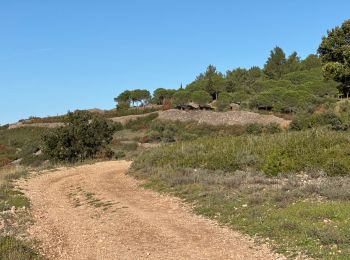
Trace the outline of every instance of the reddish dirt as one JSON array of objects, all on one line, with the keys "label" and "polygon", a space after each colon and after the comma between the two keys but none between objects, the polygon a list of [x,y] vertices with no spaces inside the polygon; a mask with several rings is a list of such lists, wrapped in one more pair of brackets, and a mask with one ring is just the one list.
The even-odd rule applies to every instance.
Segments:
[{"label": "reddish dirt", "polygon": [[276,259],[281,257],[270,251],[268,247],[263,245],[257,246],[248,237],[229,229],[220,227],[214,222],[193,214],[189,206],[183,203],[178,199],[163,195],[140,187],[141,183],[125,173],[130,165],[128,161],[111,161],[70,168],[64,168],[37,174],[28,180],[18,183],[32,201],[32,210],[35,222],[29,231],[31,237],[39,240],[45,257],[49,259],[219,259]]}]

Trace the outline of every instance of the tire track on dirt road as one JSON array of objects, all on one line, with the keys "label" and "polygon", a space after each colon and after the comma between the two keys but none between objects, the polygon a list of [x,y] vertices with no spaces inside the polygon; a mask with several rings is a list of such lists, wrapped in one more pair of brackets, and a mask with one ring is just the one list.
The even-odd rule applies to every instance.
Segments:
[{"label": "tire track on dirt road", "polygon": [[35,223],[29,230],[30,236],[40,241],[44,256],[51,259],[202,259],[276,259],[281,257],[271,252],[265,245],[257,246],[247,237],[237,232],[219,226],[214,222],[191,213],[190,207],[178,199],[141,188],[140,182],[125,174],[131,163],[126,161],[110,161],[70,168],[63,168],[35,175],[27,181],[21,181],[19,185],[30,199],[32,203],[32,211]]}]

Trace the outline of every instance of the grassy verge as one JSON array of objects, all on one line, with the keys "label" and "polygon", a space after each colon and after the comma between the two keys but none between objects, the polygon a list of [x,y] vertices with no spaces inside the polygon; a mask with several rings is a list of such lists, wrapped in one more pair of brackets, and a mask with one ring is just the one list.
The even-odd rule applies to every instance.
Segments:
[{"label": "grassy verge", "polygon": [[21,191],[15,189],[13,181],[19,178],[27,176],[27,171],[7,168],[0,170],[0,259],[10,260],[17,259],[41,259],[39,255],[31,248],[31,243],[25,239],[25,230],[30,223],[31,220],[27,209],[30,207],[30,202]]},{"label": "grassy verge", "polygon": [[272,135],[208,138],[185,142],[154,149],[140,156],[133,164],[131,174],[146,180],[145,187],[171,193],[193,203],[195,212],[217,220],[221,223],[270,243],[279,252],[294,258],[301,253],[318,259],[350,259],[350,236],[348,231],[350,227],[350,183],[348,150],[350,145],[347,133],[337,133],[326,131],[311,132],[283,133]]},{"label": "grassy verge", "polygon": [[251,169],[261,171],[268,175],[276,175],[280,173],[297,172],[305,170],[320,170],[324,171],[329,175],[347,175],[350,171],[350,161],[349,152],[350,148],[349,135],[347,132],[335,132],[323,130],[313,130],[315,131],[297,132],[286,132],[277,134],[256,136],[252,135],[247,135],[236,137],[231,136],[211,138],[207,137],[198,139],[188,142],[179,142],[172,145],[162,147],[144,154],[134,164],[135,169],[141,168],[147,166],[167,166],[188,168],[200,168],[214,170],[230,171]]},{"label": "grassy verge", "polygon": [[47,159],[43,154],[35,154],[40,148],[42,140],[41,141],[42,134],[52,130],[44,128],[26,127],[23,128],[11,129],[4,129],[0,130],[0,167],[5,165],[16,159],[21,159],[21,164],[24,165],[34,166],[34,167],[38,166]]}]

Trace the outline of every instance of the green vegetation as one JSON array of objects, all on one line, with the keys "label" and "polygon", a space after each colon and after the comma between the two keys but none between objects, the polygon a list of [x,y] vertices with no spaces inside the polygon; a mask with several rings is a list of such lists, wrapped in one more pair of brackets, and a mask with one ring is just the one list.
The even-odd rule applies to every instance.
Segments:
[{"label": "green vegetation", "polygon": [[[181,197],[192,203],[196,212],[263,240],[268,238],[279,252],[295,258],[299,252],[319,259],[350,259],[350,221],[350,159],[349,155],[350,101],[337,100],[340,93],[347,98],[350,92],[349,46],[350,20],[332,30],[324,37],[316,55],[312,54],[302,60],[295,51],[287,56],[282,48],[275,46],[263,67],[238,68],[221,73],[211,64],[189,84],[176,90],[161,88],[155,90],[152,97],[149,91],[140,89],[123,91],[116,99],[117,109],[100,113],[78,111],[62,116],[43,118],[30,118],[22,123],[42,123],[65,122],[65,126],[52,130],[44,128],[27,128],[8,129],[8,125],[0,126],[0,168],[19,158],[24,165],[37,166],[48,158],[55,161],[75,162],[98,158],[135,159],[130,172],[136,176],[146,180],[145,187],[171,193]],[[210,109],[214,107],[219,111],[229,110],[231,104],[244,109],[259,110],[263,113],[273,113],[293,119],[288,130],[282,130],[278,124],[234,126],[200,124],[192,122],[159,121],[157,110],[175,107],[181,109]],[[29,200],[14,188],[10,180],[25,175],[25,171],[0,176],[0,211],[29,206]],[[0,259],[35,259],[36,254],[12,236],[0,236]],[[107,210],[111,204],[79,189],[87,204]],[[144,114],[154,112],[121,125],[113,123],[106,118],[122,116]],[[76,196],[72,200],[78,208],[83,201]]]},{"label": "green vegetation", "polygon": [[322,41],[318,49],[318,52],[324,65],[323,64],[323,69],[325,77],[329,78],[341,83],[340,89],[345,96],[348,97],[350,92],[350,45],[349,41],[350,35],[350,20],[346,20],[340,27],[337,27],[329,31],[327,37],[323,37]]},{"label": "green vegetation", "polygon": [[[186,86],[185,89],[171,90],[160,88],[155,90],[151,102],[158,104],[163,104],[165,100],[171,100],[171,104],[175,107],[183,109],[191,102],[198,104],[201,108],[206,106],[213,101],[216,101],[216,105],[217,110],[222,111],[228,108],[230,103],[234,102],[241,105],[241,107],[249,109],[260,109],[285,113],[313,113],[320,104],[331,103],[335,103],[338,93],[339,84],[330,77],[326,79],[323,76],[321,61],[317,55],[312,54],[303,60],[298,57],[296,51],[287,57],[283,50],[277,46],[271,53],[263,69],[255,66],[249,69],[238,68],[233,70],[229,70],[224,74],[216,70],[215,66],[209,65],[206,71],[198,75],[195,80]],[[132,101],[129,90],[120,94],[116,99],[119,105],[127,103],[126,108]],[[143,104],[143,102],[138,102],[138,104]]]},{"label": "green vegetation", "polygon": [[150,92],[147,90],[135,89],[137,90],[127,90],[123,92],[117,97],[116,96],[115,100],[117,103],[119,108],[129,108],[131,103],[134,107],[136,105],[134,104],[139,104],[143,106],[149,102],[151,98]]},{"label": "green vegetation", "polygon": [[[348,97],[350,88],[349,49],[349,29],[350,23],[348,19],[340,26],[329,31],[327,37],[324,37],[318,49],[320,57],[315,54],[311,54],[302,60],[295,51],[287,56],[281,47],[276,46],[271,52],[263,68],[255,66],[248,69],[238,68],[221,73],[213,65],[209,65],[205,72],[199,74],[196,79],[185,87],[175,90],[159,88],[154,91],[153,99],[144,91],[136,90],[123,92],[115,99],[120,107],[129,107],[130,103],[143,105],[145,100],[161,105],[166,100],[170,100],[173,106],[181,109],[186,108],[189,102],[197,103],[201,108],[216,100],[216,108],[220,111],[227,109],[231,101],[240,104],[243,108],[256,109],[262,109],[277,112],[299,114],[307,113],[312,114],[320,104],[334,103],[340,92]],[[134,95],[142,97],[133,98]]]},{"label": "green vegetation", "polygon": [[191,96],[191,100],[196,103],[201,107],[206,106],[204,105],[208,104],[212,99],[208,92],[201,90],[196,91],[192,92]]},{"label": "green vegetation", "polygon": [[148,128],[152,121],[158,117],[158,113],[153,113],[146,116],[137,118],[138,119],[128,121],[124,127],[126,129],[130,129],[134,131],[143,130],[149,129]]},{"label": "green vegetation", "polygon": [[[232,136],[224,137],[207,137],[156,148],[144,153],[135,160],[131,170],[132,174],[146,180],[146,187],[180,196],[195,205],[195,212],[217,220],[222,223],[262,239],[269,238],[278,252],[294,257],[300,252],[319,259],[338,258],[345,259],[350,257],[348,230],[350,226],[348,220],[350,212],[350,175],[349,142],[347,133],[318,129],[308,131],[270,134]],[[257,126],[253,126],[251,131],[255,133]]]},{"label": "green vegetation", "polygon": [[[14,170],[7,168],[0,171],[0,222],[3,221],[4,227],[0,229],[0,259],[9,260],[17,259],[21,260],[34,259],[42,259],[31,247],[33,247],[27,242],[17,239],[24,231],[30,219],[28,211],[22,208],[29,208],[30,204],[29,200],[24,196],[22,192],[15,189],[12,181],[26,176],[28,172],[24,170]],[[13,208],[18,209],[23,209],[14,216],[12,214],[7,212]]]},{"label": "green vegetation", "polygon": [[22,159],[21,163],[24,165],[37,166],[47,159],[44,155],[35,153],[39,151],[42,144],[41,135],[50,132],[50,129],[43,128],[27,127],[22,128],[10,129],[6,129],[0,130],[0,167],[6,165],[12,161],[19,159]]},{"label": "green vegetation", "polygon": [[167,166],[189,168],[200,168],[212,170],[221,170],[229,172],[239,170],[243,170],[252,169],[263,172],[268,175],[276,175],[280,173],[290,173],[311,170],[325,171],[329,176],[342,175],[346,175],[350,170],[350,159],[346,151],[350,148],[347,133],[336,132],[317,130],[305,132],[287,132],[271,135],[267,134],[259,136],[249,135],[234,137],[201,138],[188,142],[181,142],[159,148],[148,152],[139,157],[134,164],[135,168],[150,166],[162,167]]},{"label": "green vegetation", "polygon": [[234,136],[243,134],[245,131],[245,127],[240,125],[232,126],[218,125],[218,126],[203,124],[199,124],[196,122],[179,122],[158,120],[154,120],[150,125],[148,133],[148,139],[151,141],[174,142],[176,141],[191,140],[201,137],[208,136],[225,136],[230,135]]},{"label": "green vegetation", "polygon": [[44,136],[43,139],[44,143],[43,148],[44,153],[52,159],[55,160],[73,162],[96,158],[96,156],[106,157],[110,157],[113,155],[108,146],[112,139],[113,134],[115,130],[115,126],[104,118],[84,111],[77,111],[73,113],[68,113],[67,117],[68,119],[65,127],[61,127]]},{"label": "green vegetation", "polygon": [[165,100],[167,100],[171,99],[176,91],[176,90],[160,88],[158,88],[153,92],[153,96],[152,103],[159,105],[161,105],[163,104]]},{"label": "green vegetation", "polygon": [[190,93],[189,91],[180,89],[180,90],[175,93],[174,94],[172,97],[172,104],[176,107],[181,108],[181,109],[185,107],[185,106],[190,100]]},{"label": "green vegetation", "polygon": [[14,237],[10,237],[6,236],[8,237],[0,237],[0,259],[7,260],[35,260],[42,259],[34,250],[29,247],[24,243],[18,240],[17,241]]}]

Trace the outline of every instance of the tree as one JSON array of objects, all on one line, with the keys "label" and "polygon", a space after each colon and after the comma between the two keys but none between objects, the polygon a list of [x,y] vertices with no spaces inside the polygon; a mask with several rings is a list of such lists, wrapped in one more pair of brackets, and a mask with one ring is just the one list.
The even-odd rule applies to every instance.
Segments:
[{"label": "tree", "polygon": [[139,101],[140,101],[142,106],[145,106],[143,105],[148,104],[151,98],[151,95],[149,91],[145,89],[141,90],[137,90],[139,91]]},{"label": "tree", "polygon": [[162,105],[165,99],[166,100],[171,99],[173,95],[176,91],[176,90],[171,89],[157,88],[153,93],[153,98],[152,102],[159,105]]},{"label": "tree", "polygon": [[206,81],[205,88],[208,93],[216,100],[218,98],[218,94],[223,91],[224,91],[225,87],[225,83],[223,77],[223,75],[219,72],[217,70],[215,66],[211,65],[209,65],[204,75],[204,80]]},{"label": "tree", "polygon": [[260,68],[256,66],[254,66],[249,69],[239,68],[232,70],[228,70],[226,73],[226,91],[231,92],[235,92],[241,90],[249,90],[252,85],[262,76],[262,72]]},{"label": "tree", "polygon": [[321,60],[323,64],[323,69],[324,75],[326,79],[332,79],[336,81],[341,83],[340,89],[348,98],[350,91],[350,20],[346,20],[340,27],[338,26],[333,29],[327,33],[327,36],[324,36],[318,50]]},{"label": "tree", "polygon": [[109,150],[108,145],[112,140],[115,127],[112,123],[100,116],[86,111],[77,111],[73,113],[69,112],[67,116],[67,121],[63,127],[58,128],[52,132],[43,136],[43,150],[46,155],[55,160],[74,162],[77,161],[82,161],[89,158],[95,158],[98,153],[105,153],[105,155],[111,155],[111,151]]},{"label": "tree", "polygon": [[114,99],[115,102],[117,102],[117,107],[120,108],[128,108],[130,104],[131,100],[131,91],[127,90],[121,93],[115,98]]},{"label": "tree", "polygon": [[196,103],[200,106],[202,107],[205,106],[212,101],[212,97],[205,91],[201,90],[197,91],[194,91],[191,95],[191,100]]},{"label": "tree", "polygon": [[179,90],[173,95],[172,99],[172,103],[177,107],[183,108],[189,101],[190,99],[190,92],[186,90]]},{"label": "tree", "polygon": [[305,59],[301,61],[301,69],[304,70],[308,70],[321,67],[322,65],[320,58],[317,55],[313,54],[309,54]]},{"label": "tree", "polygon": [[193,91],[204,90],[209,93],[212,97],[213,99],[217,99],[219,93],[225,90],[225,84],[226,82],[223,76],[223,74],[217,71],[215,66],[211,65],[209,65],[206,70],[205,73],[200,73],[193,82],[186,87],[186,90],[193,92]]},{"label": "tree", "polygon": [[265,65],[264,66],[264,73],[271,79],[279,79],[284,73],[284,72],[285,67],[284,66],[286,62],[286,57],[284,52],[281,47],[276,46],[271,52],[269,57]]},{"label": "tree", "polygon": [[201,90],[206,91],[206,85],[205,87],[206,83],[205,80],[196,80],[190,83],[190,84],[186,86],[186,90],[192,93],[192,92],[196,91],[200,91]]},{"label": "tree", "polygon": [[297,53],[298,52],[294,52],[289,56],[288,57],[284,66],[285,67],[283,73],[288,73],[297,71],[301,69],[300,62],[300,58]]},{"label": "tree", "polygon": [[133,104],[134,107],[136,102],[143,106],[144,105],[148,103],[151,97],[150,92],[148,90],[144,89],[136,89],[131,91],[131,100]]},{"label": "tree", "polygon": [[151,95],[149,91],[145,89],[136,89],[134,90],[130,90],[132,91],[127,90],[121,93],[119,96],[114,99],[117,103],[117,107],[120,108],[125,108],[130,106],[130,102],[134,107],[136,102],[141,104],[142,106],[148,103],[151,97]]}]

